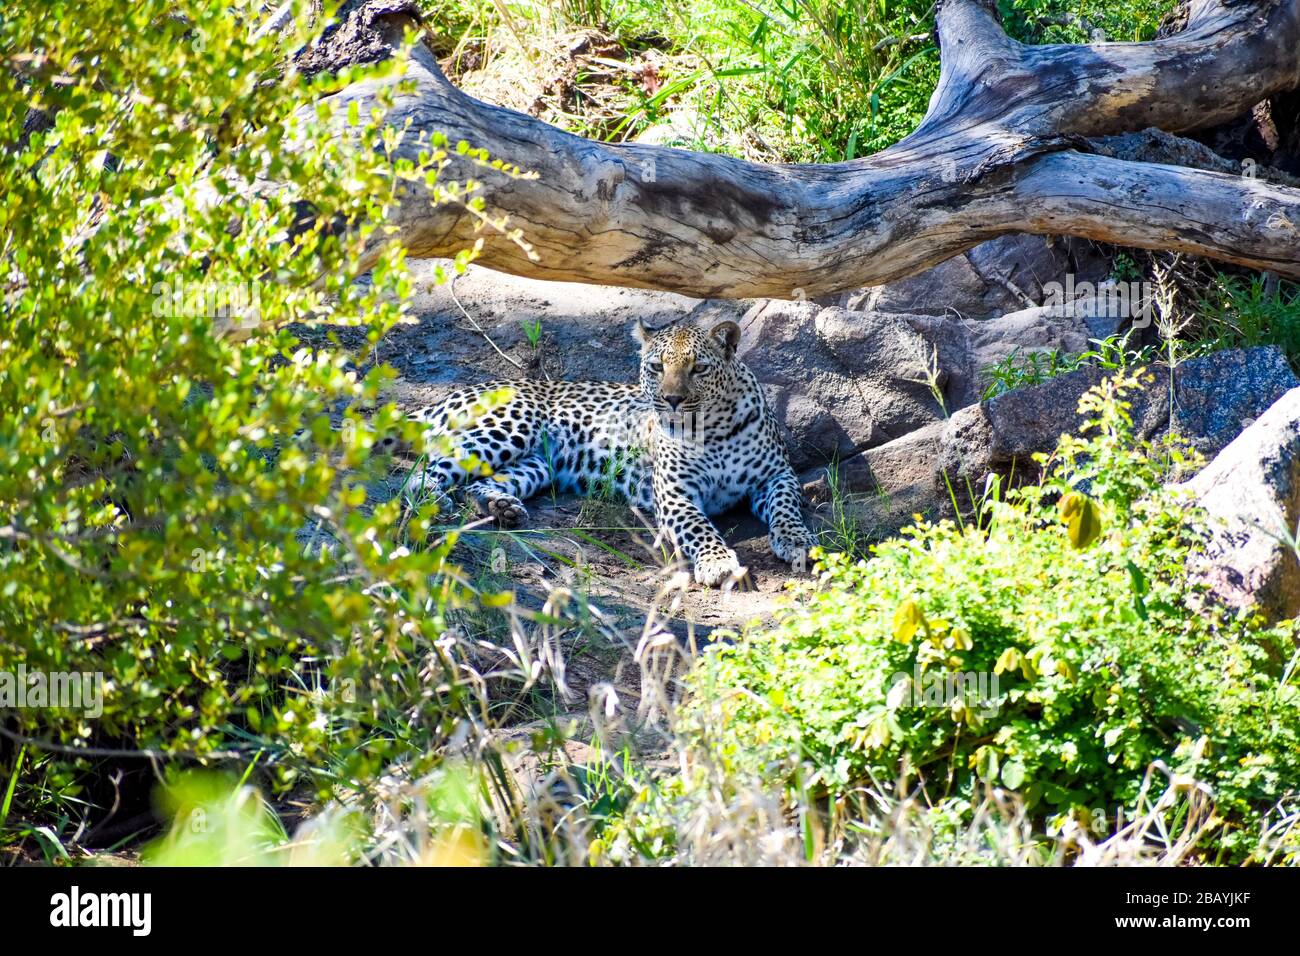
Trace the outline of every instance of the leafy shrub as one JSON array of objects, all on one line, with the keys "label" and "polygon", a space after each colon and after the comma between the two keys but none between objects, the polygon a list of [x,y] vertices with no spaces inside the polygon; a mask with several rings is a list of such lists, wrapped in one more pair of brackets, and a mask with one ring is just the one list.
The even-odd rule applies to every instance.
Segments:
[{"label": "leafy shrub", "polygon": [[1108,371],[1120,371],[1150,363],[1155,357],[1155,349],[1149,346],[1137,350],[1129,346],[1129,334],[1091,340],[1094,348],[1078,353],[1063,353],[1060,349],[1022,351],[1018,348],[999,362],[982,370],[988,382],[980,397],[987,400],[1018,388],[1038,385],[1058,376],[1088,366]]},{"label": "leafy shrub", "polygon": [[1154,40],[1162,19],[1177,6],[1167,0],[1122,0],[1118,3],[1101,0],[999,0],[998,7],[1005,28],[1011,36],[1028,43],[1086,43],[1102,38],[1111,42]]},{"label": "leafy shrub", "polygon": [[1294,656],[1291,623],[1270,629],[1204,605],[1186,575],[1187,562],[1198,546],[1196,512],[1160,479],[1182,457],[1175,444],[1157,448],[1134,439],[1124,394],[1138,379],[1129,374],[1107,381],[1080,402],[1090,421],[1079,436],[1064,436],[1038,484],[986,502],[979,523],[920,523],[856,563],[838,554],[822,556],[820,585],[807,588],[774,625],[708,648],[689,680],[691,696],[680,723],[688,744],[725,763],[728,773],[775,781],[792,793],[810,791],[838,801],[864,781],[887,786],[901,773],[935,802],[954,800],[969,808],[987,783],[1017,792],[1050,833],[1073,821],[1099,833],[1133,810],[1147,767],[1157,760],[1212,787],[1224,822],[1211,838],[1225,855],[1240,859],[1254,846],[1260,816],[1300,778],[1300,694],[1286,665]]},{"label": "leafy shrub", "polygon": [[[6,285],[0,335],[0,672],[74,672],[102,676],[103,713],[40,705],[0,713],[7,824],[18,834],[72,832],[109,793],[82,791],[98,759],[127,760],[150,754],[262,764],[281,788],[300,782],[325,791],[391,759],[437,760],[440,745],[475,713],[456,642],[445,640],[452,611],[480,600],[447,562],[454,536],[428,540],[432,510],[406,515],[396,501],[373,501],[366,485],[382,473],[374,450],[385,435],[419,436],[380,395],[392,372],[374,364],[370,350],[403,315],[408,291],[400,247],[386,247],[362,284],[363,250],[382,239],[385,213],[406,180],[430,185],[435,201],[473,202],[465,189],[435,180],[447,154],[442,142],[427,142],[419,163],[393,157],[401,137],[375,116],[334,116],[322,95],[362,73],[304,79],[290,60],[324,25],[301,3],[284,33],[261,34],[265,5],[198,0],[80,1],[14,6],[0,21],[0,50],[11,68],[0,72],[0,262]],[[365,327],[364,348],[348,354],[332,332],[316,332],[310,349],[301,336],[322,323]]]}]

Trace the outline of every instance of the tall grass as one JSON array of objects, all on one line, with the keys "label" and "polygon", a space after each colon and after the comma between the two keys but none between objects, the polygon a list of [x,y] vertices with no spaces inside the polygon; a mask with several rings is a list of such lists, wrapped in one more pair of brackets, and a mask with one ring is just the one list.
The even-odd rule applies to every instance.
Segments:
[{"label": "tall grass", "polygon": [[1295,367],[1300,368],[1300,284],[1279,280],[1266,274],[1247,276],[1228,276],[1218,274],[1196,303],[1197,323],[1196,333],[1209,347],[1224,348],[1271,344],[1280,347]]}]

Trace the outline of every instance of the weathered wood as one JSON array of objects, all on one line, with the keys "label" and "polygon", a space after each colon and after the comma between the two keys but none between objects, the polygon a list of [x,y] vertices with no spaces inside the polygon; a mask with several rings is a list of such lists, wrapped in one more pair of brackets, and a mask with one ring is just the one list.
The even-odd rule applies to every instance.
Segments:
[{"label": "weathered wood", "polygon": [[[411,125],[406,148],[414,149],[418,133],[443,132],[539,174],[525,181],[454,165],[447,175],[479,178],[491,210],[508,215],[537,252],[533,259],[506,238],[474,232],[474,220],[452,205],[435,206],[415,187],[393,214],[398,236],[415,256],[451,255],[484,234],[483,265],[521,275],[669,290],[695,295],[727,297],[821,295],[912,275],[987,239],[1010,232],[1076,235],[1141,248],[1174,249],[1300,278],[1300,188],[1214,171],[1123,160],[1102,154],[1090,138],[1153,127],[1176,133],[1211,125],[1241,114],[1269,95],[1300,88],[1300,0],[1192,0],[1183,31],[1151,42],[1024,46],[1005,36],[990,0],[943,0],[937,13],[942,73],[925,119],[911,136],[872,157],[830,165],[763,165],[722,156],[652,146],[602,144],[566,133],[533,118],[477,101],[449,84],[428,49],[416,47],[407,75],[415,89],[397,100],[391,122]],[[409,3],[389,0],[371,13],[366,25],[394,46],[414,20]],[[374,84],[356,84],[335,96],[368,107],[376,92]]]}]

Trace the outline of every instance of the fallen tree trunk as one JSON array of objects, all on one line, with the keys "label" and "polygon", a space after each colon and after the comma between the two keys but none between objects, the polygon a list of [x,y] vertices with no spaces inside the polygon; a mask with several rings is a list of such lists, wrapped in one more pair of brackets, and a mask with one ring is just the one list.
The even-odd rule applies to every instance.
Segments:
[{"label": "fallen tree trunk", "polygon": [[[937,14],[942,73],[926,116],[912,136],[864,160],[825,165],[766,165],[664,147],[604,144],[568,134],[531,117],[476,101],[447,82],[430,50],[417,45],[406,74],[414,90],[397,98],[390,122],[411,125],[402,148],[414,155],[421,140],[438,131],[537,174],[528,180],[488,173],[457,160],[446,173],[450,178],[478,178],[490,210],[507,215],[535,250],[532,256],[503,236],[476,231],[477,220],[452,204],[434,205],[422,187],[412,187],[393,216],[397,236],[414,256],[449,256],[484,236],[481,264],[519,275],[668,290],[704,297],[793,297],[822,295],[910,276],[1000,234],[1012,232],[1081,236],[1128,246],[1184,251],[1300,279],[1300,188],[1222,172],[1126,160],[1105,155],[1095,138],[1153,127],[1176,134],[1232,119],[1274,93],[1300,88],[1300,0],[1191,0],[1182,32],[1147,43],[1025,46],[1005,36],[990,0],[941,0]],[[399,0],[358,3],[337,35],[360,36],[367,57],[398,44],[416,19],[413,4]],[[379,86],[372,81],[348,87],[334,99],[372,106]]]}]

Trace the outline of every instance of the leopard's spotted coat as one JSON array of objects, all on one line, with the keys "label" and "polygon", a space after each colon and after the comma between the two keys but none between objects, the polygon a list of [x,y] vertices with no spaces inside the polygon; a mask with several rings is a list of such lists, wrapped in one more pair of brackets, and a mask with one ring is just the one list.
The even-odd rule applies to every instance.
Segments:
[{"label": "leopard's spotted coat", "polygon": [[[615,490],[634,506],[654,515],[677,549],[691,562],[697,582],[715,586],[740,577],[744,569],[709,518],[748,498],[754,513],[769,526],[772,551],[785,562],[802,562],[815,539],[802,520],[800,489],[773,414],[753,373],[735,357],[740,327],[725,321],[707,331],[678,325],[651,334],[638,322],[634,333],[641,346],[640,383],[523,381],[495,382],[463,388],[413,417],[430,425],[429,434],[449,436],[455,451],[432,461],[428,472],[441,492],[462,484],[481,509],[509,528],[528,519],[523,501],[552,485],[562,491]],[[505,389],[509,397],[494,407],[484,399]]]}]

